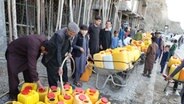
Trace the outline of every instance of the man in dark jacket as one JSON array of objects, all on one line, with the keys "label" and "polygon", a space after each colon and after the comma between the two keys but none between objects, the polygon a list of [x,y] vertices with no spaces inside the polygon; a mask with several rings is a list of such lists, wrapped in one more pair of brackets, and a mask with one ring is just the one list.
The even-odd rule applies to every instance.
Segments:
[{"label": "man in dark jacket", "polygon": [[99,35],[100,31],[101,17],[97,16],[95,18],[94,24],[90,25],[88,30],[89,36],[90,37],[89,44],[90,53],[93,57],[93,54],[97,53],[98,51],[99,53]]},{"label": "man in dark jacket", "polygon": [[[64,59],[66,54],[69,52],[70,52],[71,46],[71,41],[74,36],[79,32],[79,28],[77,24],[73,22],[72,22],[68,24],[68,27],[63,28],[55,32],[55,33],[51,38],[48,43],[47,47],[48,49],[48,53],[44,55],[43,60],[42,58],[42,63],[46,66],[47,70],[47,71],[49,86],[57,86],[57,81],[59,81],[59,75],[62,74],[63,74],[63,80],[65,83],[69,81],[68,80],[66,64],[65,64],[63,69],[62,70],[61,65]],[[60,74],[59,71],[62,71]]]},{"label": "man in dark jacket", "polygon": [[15,40],[11,43],[9,44],[5,54],[7,62],[8,75],[9,83],[9,92],[11,97],[15,98],[19,92],[18,87],[19,83],[18,74],[23,71],[23,75],[25,82],[35,82],[37,83],[39,87],[43,87],[38,77],[38,72],[37,74],[36,67],[37,60],[39,57],[41,52],[42,53],[46,53],[45,49],[44,44],[46,41],[46,37],[42,35],[31,35],[27,36],[21,37]]},{"label": "man in dark jacket", "polygon": [[106,27],[105,28],[100,30],[100,49],[102,50],[106,50],[106,49],[111,47],[112,39],[112,34],[110,30],[110,29],[112,25],[111,21],[108,20],[106,23]]}]

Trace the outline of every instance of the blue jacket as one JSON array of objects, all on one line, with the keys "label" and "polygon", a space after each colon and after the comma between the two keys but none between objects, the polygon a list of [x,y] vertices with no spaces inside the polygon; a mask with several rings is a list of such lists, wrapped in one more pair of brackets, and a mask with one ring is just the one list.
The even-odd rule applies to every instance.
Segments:
[{"label": "blue jacket", "polygon": [[121,28],[120,29],[118,37],[121,41],[122,40],[124,39],[124,33],[125,35],[124,30],[125,29]]},{"label": "blue jacket", "polygon": [[164,52],[161,60],[160,65],[165,65],[167,61],[169,54],[169,52]]},{"label": "blue jacket", "polygon": [[111,48],[117,48],[118,47],[118,43],[119,39],[118,37],[113,37],[112,40],[112,44]]}]

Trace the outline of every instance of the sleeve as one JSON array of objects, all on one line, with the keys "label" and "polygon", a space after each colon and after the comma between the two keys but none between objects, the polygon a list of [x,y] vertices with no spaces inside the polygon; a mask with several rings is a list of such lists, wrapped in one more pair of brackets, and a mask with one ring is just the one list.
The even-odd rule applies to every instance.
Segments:
[{"label": "sleeve", "polygon": [[112,44],[112,32],[110,32],[110,39],[109,37],[110,41],[110,45],[109,46],[113,45]]},{"label": "sleeve", "polygon": [[60,67],[62,63],[62,58],[61,53],[62,49],[61,48],[63,47],[64,43],[64,39],[57,34],[56,35],[55,41],[57,53],[57,59],[58,67]]},{"label": "sleeve", "polygon": [[99,45],[102,45],[102,41],[103,35],[102,37],[103,33],[101,28],[99,35]]},{"label": "sleeve", "polygon": [[40,48],[37,43],[38,42],[33,42],[32,40],[28,40],[29,45],[28,48],[27,52],[28,50],[27,54],[28,64],[28,69],[30,73],[30,75],[33,81],[38,81],[39,80],[37,70],[36,72],[37,58],[40,53],[39,52],[39,48]]},{"label": "sleeve", "polygon": [[112,41],[111,48],[114,48],[114,42],[112,37],[111,39]]},{"label": "sleeve", "polygon": [[118,36],[119,39],[122,39],[122,36],[121,32],[122,32],[121,28],[120,28]]},{"label": "sleeve", "polygon": [[150,54],[152,46],[151,48],[151,45],[150,45],[147,50],[146,56],[148,56]]},{"label": "sleeve", "polygon": [[78,46],[76,45],[78,38],[78,36],[76,36],[73,41],[72,44],[73,49],[77,49],[80,50],[80,46]]},{"label": "sleeve", "polygon": [[46,55],[45,53],[42,59],[42,63],[44,64],[47,64],[48,62],[53,56],[56,52],[55,38],[55,33],[54,36],[49,40],[47,45],[45,46],[48,51]]},{"label": "sleeve", "polygon": [[176,75],[181,69],[182,71],[182,69],[184,66],[184,61],[182,61],[182,64],[175,69],[173,73],[171,73],[170,77],[174,77],[174,75]]}]

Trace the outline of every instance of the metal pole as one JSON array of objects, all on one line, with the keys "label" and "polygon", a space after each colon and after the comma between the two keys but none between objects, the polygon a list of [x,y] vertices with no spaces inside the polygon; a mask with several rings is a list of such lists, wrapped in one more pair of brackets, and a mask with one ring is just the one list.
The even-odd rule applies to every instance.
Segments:
[{"label": "metal pole", "polygon": [[27,0],[25,0],[26,6],[26,26],[27,24],[26,29],[26,35],[29,35],[29,26],[28,15],[28,11]]}]

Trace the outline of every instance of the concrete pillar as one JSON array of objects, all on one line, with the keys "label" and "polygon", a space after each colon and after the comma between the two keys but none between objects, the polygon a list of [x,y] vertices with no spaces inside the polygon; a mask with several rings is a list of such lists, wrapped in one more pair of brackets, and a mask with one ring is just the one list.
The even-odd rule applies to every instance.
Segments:
[{"label": "concrete pillar", "polygon": [[7,46],[7,40],[6,31],[5,16],[5,11],[4,0],[0,0],[0,54],[4,54],[5,51]]}]

